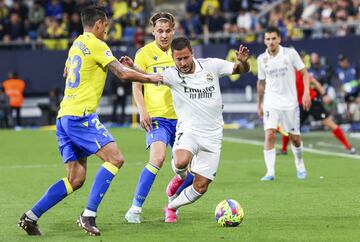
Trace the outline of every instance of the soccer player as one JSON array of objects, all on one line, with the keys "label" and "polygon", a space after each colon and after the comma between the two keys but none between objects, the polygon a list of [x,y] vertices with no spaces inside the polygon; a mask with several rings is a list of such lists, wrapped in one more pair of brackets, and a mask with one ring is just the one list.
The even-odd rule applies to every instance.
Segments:
[{"label": "soccer player", "polygon": [[[148,163],[141,172],[135,192],[132,205],[125,215],[125,220],[129,223],[141,223],[141,217],[142,207],[148,195],[156,177],[164,162],[166,157],[166,149],[168,145],[173,146],[176,131],[177,117],[175,113],[170,90],[167,86],[143,85],[140,83],[133,83],[133,95],[140,114],[140,121],[141,125],[146,131],[146,146],[150,151]],[[142,71],[149,73],[161,73],[167,68],[175,65],[171,54],[170,46],[174,33],[174,18],[170,13],[164,12],[160,12],[154,14],[150,19],[150,23],[153,29],[154,41],[146,45],[138,51],[135,57],[135,61],[136,69]],[[177,176],[170,182],[172,190],[167,189],[168,196],[172,196],[183,181]],[[142,92],[144,87],[144,95]]]},{"label": "soccer player", "polygon": [[162,80],[161,75],[142,74],[124,66],[113,56],[111,51],[104,41],[107,18],[104,8],[94,5],[85,8],[81,13],[81,17],[84,31],[74,42],[69,52],[64,71],[66,82],[64,97],[61,103],[56,122],[56,134],[59,146],[59,150],[67,171],[67,177],[60,179],[50,187],[38,202],[20,218],[18,225],[30,235],[42,235],[36,222],[44,213],[74,191],[80,188],[85,181],[87,166],[87,157],[94,153],[104,162],[95,177],[85,210],[79,217],[77,221],[78,225],[91,235],[101,235],[95,221],[98,207],[111,182],[124,162],[124,158],[115,141],[107,129],[103,126],[95,112],[103,92],[108,68],[120,79],[157,83]]},{"label": "soccer player", "polygon": [[304,93],[302,101],[305,112],[309,110],[311,103],[309,92],[309,80],[308,73],[303,62],[295,49],[286,48],[280,45],[281,40],[279,28],[274,27],[270,27],[265,31],[264,42],[267,47],[266,51],[257,58],[258,72],[258,81],[257,85],[258,99],[258,115],[264,119],[265,142],[264,147],[264,155],[267,171],[265,176],[260,179],[263,181],[271,181],[275,179],[275,168],[276,152],[274,147],[276,135],[276,130],[279,123],[283,125],[284,130],[289,133],[289,137],[292,143],[292,149],[295,159],[295,163],[297,171],[297,177],[300,179],[305,179],[307,175],[303,159],[303,146],[300,135],[300,127],[299,110],[295,82],[295,69],[301,73],[304,81]]},{"label": "soccer player", "polygon": [[220,89],[219,78],[227,75],[245,73],[249,71],[249,66],[247,62],[249,55],[249,50],[241,44],[236,54],[239,63],[234,63],[215,58],[199,59],[195,59],[193,55],[192,48],[188,39],[184,37],[180,37],[173,40],[171,46],[172,54],[176,67],[172,67],[167,69],[163,72],[164,84],[170,87],[174,104],[175,110],[178,116],[178,123],[176,129],[176,136],[173,151],[173,155],[172,166],[175,172],[184,180],[188,172],[188,167],[191,161],[190,171],[195,175],[193,184],[184,189],[180,194],[165,207],[165,222],[177,222],[176,211],[179,207],[196,202],[207,190],[209,185],[215,177],[219,162],[223,132],[222,101]]},{"label": "soccer player", "polygon": [[[326,110],[323,104],[323,100],[330,98],[326,94],[325,90],[321,84],[309,73],[310,83],[312,85],[310,89],[310,95],[312,103],[309,112],[304,111],[302,103],[302,98],[304,91],[304,87],[303,80],[301,75],[297,70],[296,75],[296,82],[297,96],[300,109],[300,125],[304,124],[304,123],[309,116],[313,117],[315,121],[322,121],[323,124],[331,130],[333,134],[350,154],[356,154],[356,149],[350,145],[346,137],[341,129],[332,119],[329,114]],[[287,154],[287,145],[289,141],[289,137],[286,135],[282,135],[282,148],[278,154]]]}]

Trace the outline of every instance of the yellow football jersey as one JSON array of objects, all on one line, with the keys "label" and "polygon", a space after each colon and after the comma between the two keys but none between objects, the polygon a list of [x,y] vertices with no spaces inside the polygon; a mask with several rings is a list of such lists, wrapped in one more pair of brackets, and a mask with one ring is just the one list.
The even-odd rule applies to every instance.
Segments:
[{"label": "yellow football jersey", "polygon": [[[166,86],[162,85],[144,84],[144,100],[145,106],[147,110],[151,117],[160,117],[170,119],[177,119],[173,104],[171,92],[170,88]],[[142,48],[138,51],[135,57],[135,65],[140,69],[148,73],[159,73],[163,72],[166,68],[170,67],[175,66],[171,53],[171,50],[165,51],[162,50],[157,46],[155,40]]]},{"label": "yellow football jersey", "polygon": [[65,65],[67,69],[67,76],[64,97],[60,105],[60,109],[58,114],[58,118],[66,115],[77,116],[84,116],[96,112],[99,103],[102,95],[106,79],[108,69],[107,66],[112,61],[116,60],[106,43],[96,38],[92,33],[84,32],[84,34],[79,36],[74,42],[69,51],[67,60]]}]

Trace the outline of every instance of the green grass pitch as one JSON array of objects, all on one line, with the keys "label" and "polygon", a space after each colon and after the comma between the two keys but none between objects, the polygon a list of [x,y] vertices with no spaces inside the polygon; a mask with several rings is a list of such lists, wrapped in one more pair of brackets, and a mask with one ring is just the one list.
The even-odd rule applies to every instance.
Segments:
[{"label": "green grass pitch", "polygon": [[[0,131],[1,156],[0,161],[0,212],[0,241],[132,241],[156,242],[187,241],[360,241],[360,159],[356,158],[316,154],[305,152],[304,156],[309,175],[307,180],[301,181],[296,178],[292,155],[277,157],[277,181],[265,183],[258,180],[265,172],[262,147],[258,145],[224,141],[220,166],[215,180],[210,186],[208,193],[195,203],[181,208],[177,224],[164,224],[162,209],[166,202],[165,187],[173,174],[170,167],[170,154],[166,163],[159,173],[143,209],[143,223],[134,225],[124,223],[124,215],[131,203],[138,177],[148,158],[148,152],[144,150],[144,132],[136,129],[110,129],[126,159],[125,164],[114,180],[99,209],[97,223],[103,236],[93,238],[86,235],[75,225],[75,220],[84,208],[93,178],[101,163],[95,156],[88,159],[88,170],[87,181],[83,187],[43,215],[39,222],[40,229],[46,235],[40,238],[29,237],[16,226],[18,218],[36,202],[50,185],[66,175],[57,147],[55,132],[51,131],[27,130],[19,132],[11,131]],[[230,197],[240,202],[244,208],[245,218],[242,224],[235,228],[222,228],[215,223],[214,210],[219,201]],[[320,140],[325,143],[324,149],[336,151],[336,141],[329,133],[304,134],[305,144],[321,145]],[[225,131],[225,137],[262,140],[263,131]],[[352,139],[353,144],[360,150],[359,140]]]}]

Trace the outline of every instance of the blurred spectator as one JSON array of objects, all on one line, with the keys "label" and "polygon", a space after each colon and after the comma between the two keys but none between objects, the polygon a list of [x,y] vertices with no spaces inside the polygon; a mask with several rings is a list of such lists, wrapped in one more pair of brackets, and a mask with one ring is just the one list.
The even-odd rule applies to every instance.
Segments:
[{"label": "blurred spectator", "polygon": [[[114,76],[111,80],[111,88],[112,116],[112,122],[126,123],[126,109],[127,97],[132,95],[131,94],[131,83],[129,82],[123,81],[118,79],[118,78]],[[120,104],[121,108],[121,113],[119,118],[117,115],[117,109]]]},{"label": "blurred spectator", "polygon": [[201,6],[200,12],[202,17],[205,19],[205,17],[214,15],[215,11],[215,10],[220,8],[220,4],[218,0],[203,0],[203,2]]},{"label": "blurred spectator", "polygon": [[60,20],[62,17],[63,10],[61,2],[58,0],[49,0],[46,6],[46,16],[49,16],[54,18],[58,20]]},{"label": "blurred spectator", "polygon": [[249,32],[252,26],[252,19],[251,15],[249,11],[245,11],[244,9],[241,9],[237,17],[237,23],[238,29],[240,33],[244,33]]},{"label": "blurred spectator", "polygon": [[25,27],[18,14],[13,12],[10,16],[10,20],[4,27],[4,32],[3,41],[6,43],[10,43],[8,42],[15,41],[20,42],[29,41]]},{"label": "blurred spectator", "polygon": [[351,64],[346,56],[342,54],[341,53],[338,57],[338,66],[336,70],[336,75],[337,73],[338,80],[341,84],[343,94],[346,105],[346,118],[350,120],[351,120],[352,116],[351,112],[349,111],[353,108],[351,107],[355,102],[356,100],[359,95],[360,89],[360,85],[357,74],[357,71],[354,65]]},{"label": "blurred spectator", "polygon": [[9,96],[10,100],[10,110],[13,117],[15,112],[15,115],[16,125],[21,127],[21,117],[20,113],[22,105],[23,105],[24,97],[23,95],[25,87],[25,81],[19,78],[18,74],[15,72],[10,72],[8,75],[8,79],[3,82],[3,86],[7,95]]},{"label": "blurred spectator", "polygon": [[212,38],[215,37],[215,41],[217,39],[223,39],[224,25],[226,24],[226,20],[221,13],[219,8],[215,8],[213,14],[206,17],[205,22],[206,25],[209,33],[211,34]]},{"label": "blurred spectator", "polygon": [[44,41],[44,44],[47,49],[54,50],[64,50],[68,48],[68,42],[66,34],[67,34],[65,28],[64,30],[64,26],[59,25],[59,22],[54,18],[50,18],[50,22],[48,28],[46,29],[46,33]]},{"label": "blurred spectator", "polygon": [[134,35],[133,41],[136,49],[138,49],[144,46],[145,44],[145,31],[143,27],[142,26],[138,26],[136,29],[136,31]]},{"label": "blurred spectator", "polygon": [[186,12],[185,18],[180,21],[180,26],[183,30],[184,34],[190,38],[193,39],[199,38],[203,31],[202,26],[200,20],[198,16],[193,14],[192,12],[188,12],[187,14]]},{"label": "blurred spectator", "polygon": [[66,13],[70,16],[72,16],[72,14],[80,10],[77,9],[77,8],[76,4],[74,0],[62,0],[62,4],[63,12]]},{"label": "blurred spectator", "polygon": [[80,15],[76,12],[75,12],[71,14],[69,30],[69,36],[71,40],[73,40],[83,33],[83,30]]},{"label": "blurred spectator", "polygon": [[321,63],[321,60],[319,55],[315,52],[312,52],[310,56],[310,66],[308,70],[311,75],[317,80],[319,81],[321,85],[329,85],[331,80],[331,78],[330,80],[332,74],[330,72],[330,75],[328,74],[326,69],[324,63]]},{"label": "blurred spectator", "polygon": [[48,123],[49,125],[54,124],[56,123],[56,119],[60,103],[60,91],[57,87],[56,89],[50,91],[49,94],[49,108],[48,119]]},{"label": "blurred spectator", "polygon": [[106,31],[107,32],[106,39],[108,41],[111,43],[115,44],[119,44],[121,40],[122,36],[122,28],[121,24],[118,23],[110,19],[108,20],[109,24]]},{"label": "blurred spectator", "polygon": [[0,92],[0,128],[9,128],[10,126],[10,101],[8,96],[5,92],[5,88],[2,86],[1,85]]},{"label": "blurred spectator", "polygon": [[129,14],[130,12],[130,20],[131,26],[139,26],[139,25],[143,26],[147,23],[145,23],[144,6],[143,0],[130,0],[129,5],[130,9]]},{"label": "blurred spectator", "polygon": [[122,24],[126,25],[128,22],[128,18],[129,8],[127,3],[126,0],[115,0],[113,4],[113,12],[112,19],[116,22],[122,23]]},{"label": "blurred spectator", "polygon": [[200,14],[200,10],[202,5],[203,0],[187,0],[186,3],[186,7],[185,5],[186,10],[188,13],[192,13],[197,15]]},{"label": "blurred spectator", "polygon": [[43,7],[41,6],[41,2],[39,1],[35,1],[34,3],[29,9],[28,17],[29,17],[30,30],[34,30],[36,31],[41,23],[42,23],[45,17],[45,11]]}]

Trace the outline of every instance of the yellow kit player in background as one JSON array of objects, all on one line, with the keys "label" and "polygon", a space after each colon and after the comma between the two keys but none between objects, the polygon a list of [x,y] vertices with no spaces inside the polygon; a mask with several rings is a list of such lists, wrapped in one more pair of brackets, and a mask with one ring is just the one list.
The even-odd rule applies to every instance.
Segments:
[{"label": "yellow kit player in background", "polygon": [[132,70],[122,65],[113,55],[110,49],[104,41],[107,24],[107,17],[103,7],[92,5],[82,10],[81,15],[84,33],[75,40],[69,51],[64,72],[66,83],[64,97],[61,103],[56,124],[56,134],[61,155],[67,171],[67,176],[59,180],[51,186],[39,201],[29,210],[21,216],[18,225],[30,235],[42,235],[37,225],[37,220],[48,210],[74,191],[80,188],[85,182],[87,167],[87,157],[93,154],[97,155],[103,162],[95,177],[89,196],[85,211],[78,217],[77,224],[90,235],[101,235],[96,225],[95,220],[98,207],[109,187],[111,182],[124,162],[124,158],[115,141],[106,128],[102,125],[96,112],[104,87],[108,68],[120,79],[154,83],[159,83],[163,78],[159,75],[143,74]]},{"label": "yellow kit player in background", "polygon": [[[164,162],[166,157],[166,149],[168,145],[173,146],[176,131],[177,117],[173,105],[171,91],[167,86],[143,85],[139,83],[133,83],[133,95],[140,114],[140,121],[141,125],[146,131],[146,145],[150,150],[149,161],[141,173],[139,179],[136,189],[132,205],[125,215],[126,221],[130,223],[141,223],[141,218],[142,206],[151,188],[157,174]],[[167,68],[175,65],[171,53],[170,45],[174,35],[174,18],[170,13],[164,12],[160,12],[154,14],[150,19],[150,23],[153,29],[154,41],[139,49],[135,57],[135,62],[136,68],[147,73],[161,73]]]}]

